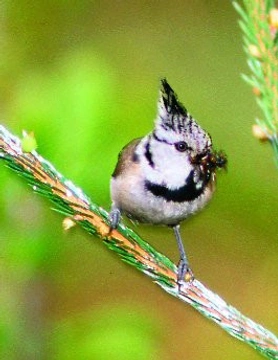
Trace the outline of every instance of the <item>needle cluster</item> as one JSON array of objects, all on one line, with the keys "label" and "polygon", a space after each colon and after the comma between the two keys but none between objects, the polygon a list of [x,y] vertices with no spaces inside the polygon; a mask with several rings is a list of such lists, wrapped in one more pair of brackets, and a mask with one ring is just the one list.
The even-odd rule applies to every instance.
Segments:
[{"label": "needle cluster", "polygon": [[261,140],[268,140],[272,145],[275,155],[275,159],[278,165],[278,10],[275,6],[275,0],[243,0],[243,8],[236,2],[233,3],[235,8],[241,16],[239,23],[243,33],[244,47],[247,57],[247,62],[251,71],[251,75],[243,75],[244,80],[251,85],[258,104],[262,111],[262,116],[256,119],[257,125],[253,127],[253,135]]}]

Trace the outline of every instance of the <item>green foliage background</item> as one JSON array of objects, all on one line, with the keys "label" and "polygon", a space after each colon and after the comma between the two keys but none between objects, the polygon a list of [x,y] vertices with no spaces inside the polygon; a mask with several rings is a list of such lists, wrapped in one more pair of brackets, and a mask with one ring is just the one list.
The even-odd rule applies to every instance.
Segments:
[{"label": "green foliage background", "polygon": [[[277,170],[274,165],[270,146],[260,144],[251,136],[251,126],[259,111],[249,88],[240,78],[240,73],[248,72],[242,48],[242,36],[237,24],[238,17],[230,2],[197,0],[193,1],[152,2],[88,1],[77,2],[55,1],[29,2],[25,0],[11,1],[1,1],[0,43],[1,47],[1,122],[18,135],[23,129],[34,132],[39,145],[38,151],[49,160],[66,176],[82,187],[90,197],[105,208],[109,209],[109,180],[119,151],[130,139],[144,135],[152,129],[160,78],[166,77],[185,105],[202,126],[210,132],[217,148],[225,150],[229,158],[228,173],[219,174],[217,192],[211,204],[203,213],[184,224],[181,230],[195,275],[244,313],[273,331],[278,333],[277,304],[278,299],[277,224]],[[23,181],[2,166],[0,172],[0,355],[1,359],[177,359],[260,359],[253,350],[229,337],[190,308],[165,294],[141,274],[122,262],[96,239],[75,228],[66,234],[62,229],[62,216],[51,211],[47,201],[33,194]],[[161,251],[177,261],[178,253],[172,232],[168,229],[148,226],[137,226],[137,231]]]}]

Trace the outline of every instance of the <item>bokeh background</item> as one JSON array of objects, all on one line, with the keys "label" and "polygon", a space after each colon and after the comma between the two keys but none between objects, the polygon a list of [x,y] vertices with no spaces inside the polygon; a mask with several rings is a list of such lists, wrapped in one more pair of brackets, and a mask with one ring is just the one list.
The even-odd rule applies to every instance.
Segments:
[{"label": "bokeh background", "polygon": [[[270,146],[261,144],[251,136],[251,125],[260,113],[250,89],[240,78],[240,73],[248,73],[242,46],[242,37],[237,23],[238,17],[230,2],[220,0],[174,1],[91,1],[69,2],[60,0],[31,2],[26,0],[11,1],[3,0],[1,4],[0,40],[1,48],[1,123],[20,136],[23,129],[34,132],[39,145],[38,151],[65,175],[79,185],[98,204],[109,209],[109,180],[119,151],[130,139],[144,135],[153,128],[160,78],[166,77],[185,105],[204,128],[211,133],[216,148],[225,150],[229,158],[228,172],[219,174],[217,194],[206,210],[183,225],[182,232],[192,267],[197,277],[244,313],[278,334],[277,304],[278,300],[277,223],[277,171]],[[0,171],[0,359],[124,359],[200,359],[257,359],[262,358],[247,346],[230,337],[191,308],[166,294],[146,277],[121,261],[98,240],[77,227],[66,233],[62,229],[62,216],[51,210],[52,205],[31,191],[25,182],[2,165]],[[178,254],[172,232],[166,228],[137,225],[136,230],[156,248],[177,262]]]}]

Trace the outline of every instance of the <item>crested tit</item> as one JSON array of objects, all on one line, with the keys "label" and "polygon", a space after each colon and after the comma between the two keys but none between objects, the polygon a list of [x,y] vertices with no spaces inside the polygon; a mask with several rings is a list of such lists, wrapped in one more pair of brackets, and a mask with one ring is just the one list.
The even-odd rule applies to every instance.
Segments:
[{"label": "crested tit", "polygon": [[161,88],[157,115],[154,130],[144,137],[133,140],[123,148],[119,155],[118,161],[111,179],[111,188],[112,209],[110,214],[111,228],[117,228],[122,213],[140,222],[169,226],[173,228],[180,254],[180,260],[178,266],[178,281],[189,280],[193,279],[193,274],[189,266],[180,233],[180,222],[202,209],[210,200],[215,189],[217,168],[225,167],[227,161],[224,153],[213,151],[211,136],[202,129],[179,101],[173,90],[164,78],[161,82]]}]

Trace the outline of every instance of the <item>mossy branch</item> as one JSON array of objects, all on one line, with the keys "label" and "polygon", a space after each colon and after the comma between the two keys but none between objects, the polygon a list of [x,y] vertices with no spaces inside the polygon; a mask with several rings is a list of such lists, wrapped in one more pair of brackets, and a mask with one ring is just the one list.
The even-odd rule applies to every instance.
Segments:
[{"label": "mossy branch", "polygon": [[244,35],[244,47],[247,57],[247,62],[252,74],[250,75],[243,75],[244,80],[252,86],[258,104],[262,111],[263,116],[262,119],[256,118],[257,125],[253,126],[253,131],[254,135],[261,140],[268,140],[272,145],[274,151],[276,163],[278,164],[278,9],[275,9],[275,0],[243,0],[243,7],[239,6],[238,2],[234,2],[234,6],[242,18],[239,23]]},{"label": "mossy branch", "polygon": [[117,253],[122,259],[150,277],[167,292],[180,300],[189,304],[206,317],[214,322],[234,337],[245,342],[270,359],[278,359],[278,339],[270,332],[258,324],[247,318],[217,295],[204,286],[201,282],[195,279],[191,282],[185,282],[179,286],[177,282],[177,267],[165,256],[158,252],[129,228],[120,223],[117,230],[110,231],[108,213],[103,209],[95,204],[77,187],[56,170],[52,165],[31,148],[35,141],[26,141],[26,137],[22,140],[8,132],[5,127],[0,126],[0,157],[6,164],[10,168],[23,177],[36,193],[41,194],[55,204],[55,209],[83,227],[87,232],[100,238],[109,248]]}]

